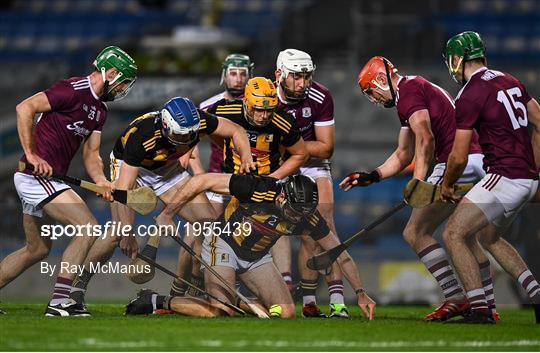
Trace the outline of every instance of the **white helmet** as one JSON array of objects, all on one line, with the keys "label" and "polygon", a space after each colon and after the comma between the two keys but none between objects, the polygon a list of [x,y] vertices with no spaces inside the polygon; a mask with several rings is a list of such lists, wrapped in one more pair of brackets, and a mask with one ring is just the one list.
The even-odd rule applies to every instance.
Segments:
[{"label": "white helmet", "polygon": [[295,49],[285,49],[279,53],[276,64],[276,69],[281,70],[283,78],[287,77],[289,73],[302,72],[313,72],[316,68],[312,61],[311,57],[308,53]]},{"label": "white helmet", "polygon": [[[278,82],[283,91],[285,97],[288,101],[295,102],[301,101],[307,98],[307,93],[311,84],[312,74],[316,68],[312,61],[311,56],[305,52],[295,49],[285,49],[279,53],[276,64],[276,68],[281,71],[281,74]],[[295,92],[284,84],[284,79],[288,77],[289,73],[309,73],[309,84],[304,88],[302,92]]]}]

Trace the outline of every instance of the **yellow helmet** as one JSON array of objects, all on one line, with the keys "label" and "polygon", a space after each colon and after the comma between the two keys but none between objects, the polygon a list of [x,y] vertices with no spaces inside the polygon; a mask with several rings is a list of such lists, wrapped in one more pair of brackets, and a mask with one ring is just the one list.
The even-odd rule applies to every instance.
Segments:
[{"label": "yellow helmet", "polygon": [[272,81],[263,77],[253,77],[247,83],[244,93],[244,104],[245,116],[249,123],[255,126],[261,127],[269,124],[273,115],[272,113],[269,117],[271,117],[260,122],[259,119],[254,120],[254,113],[255,109],[260,110],[274,110],[278,104],[277,89]]}]

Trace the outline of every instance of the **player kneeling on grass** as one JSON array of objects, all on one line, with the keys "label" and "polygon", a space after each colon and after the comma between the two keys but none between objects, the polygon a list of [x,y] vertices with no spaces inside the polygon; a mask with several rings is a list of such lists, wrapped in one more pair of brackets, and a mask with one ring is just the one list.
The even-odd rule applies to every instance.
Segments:
[{"label": "player kneeling on grass", "polygon": [[[132,189],[137,186],[149,186],[166,205],[174,201],[174,196],[190,178],[189,174],[186,170],[193,150],[204,134],[233,140],[240,156],[242,172],[248,172],[255,167],[251,156],[248,139],[244,129],[226,119],[220,118],[197,109],[190,99],[177,97],[166,102],[162,110],[146,114],[132,121],[117,140],[111,156],[111,179],[119,189]],[[89,263],[108,261],[119,241],[120,248],[127,255],[135,259],[139,247],[133,233],[132,236],[123,237],[111,236],[96,241],[86,259],[84,273],[78,277],[70,295],[73,299],[82,304],[87,285],[93,274],[89,272]],[[178,214],[184,219],[190,222],[214,220],[217,216],[205,195],[201,194],[178,210]],[[134,211],[121,203],[115,202],[111,204],[112,220],[123,226],[134,224]]]},{"label": "player kneeling on grass", "polygon": [[[216,277],[209,273],[205,275],[205,288],[210,294],[233,304],[233,294],[224,287],[233,288],[237,274],[242,281],[262,302],[267,309],[272,309],[273,316],[279,315],[283,318],[295,317],[295,307],[289,290],[272,260],[270,249],[281,236],[298,235],[309,235],[326,250],[340,245],[317,210],[318,195],[316,183],[309,177],[297,174],[282,181],[269,177],[249,175],[237,175],[209,173],[193,177],[175,197],[171,207],[167,206],[156,219],[157,224],[171,224],[176,209],[202,192],[209,190],[223,194],[229,194],[233,197],[215,225],[213,235],[204,239],[202,257],[217,273],[227,281],[228,286],[224,286]],[[357,301],[362,311],[370,320],[374,318],[375,303],[366,293],[356,265],[344,251],[336,261],[358,296]],[[181,299],[156,296],[152,302],[160,303],[153,310],[162,308],[175,310],[175,304]],[[227,314],[232,315],[232,311],[226,308]],[[138,312],[133,304],[131,311]],[[280,305],[281,311],[277,310],[276,305]],[[139,303],[145,298],[140,297]]]}]

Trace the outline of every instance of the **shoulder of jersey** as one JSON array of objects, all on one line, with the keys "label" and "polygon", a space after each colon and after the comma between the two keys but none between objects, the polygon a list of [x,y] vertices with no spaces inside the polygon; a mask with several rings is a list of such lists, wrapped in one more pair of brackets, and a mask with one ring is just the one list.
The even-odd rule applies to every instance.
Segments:
[{"label": "shoulder of jersey", "polygon": [[228,100],[224,98],[214,104],[215,109],[214,114],[218,116],[229,117],[227,116],[241,115],[243,106],[242,101],[238,100]]},{"label": "shoulder of jersey", "polygon": [[199,108],[203,110],[206,110],[213,106],[217,102],[222,99],[223,99],[224,92],[221,92],[205,100],[199,104]]},{"label": "shoulder of jersey", "polygon": [[327,96],[331,96],[330,92],[326,87],[321,84],[317,82],[313,82],[312,86],[309,88],[308,93],[308,99],[310,99],[320,104],[322,104],[324,100],[325,100]]},{"label": "shoulder of jersey", "polygon": [[295,124],[295,120],[293,116],[282,109],[278,108],[275,112],[274,116],[272,120],[272,124],[284,132],[287,133],[291,130],[291,127]]}]

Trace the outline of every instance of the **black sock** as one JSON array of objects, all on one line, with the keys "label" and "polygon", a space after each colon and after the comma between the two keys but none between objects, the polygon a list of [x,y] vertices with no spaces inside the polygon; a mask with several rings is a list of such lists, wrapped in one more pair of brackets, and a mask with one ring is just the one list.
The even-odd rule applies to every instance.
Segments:
[{"label": "black sock", "polygon": [[165,309],[170,310],[170,305],[169,307],[171,297],[169,296],[158,295],[156,298],[156,308],[159,309]]}]

